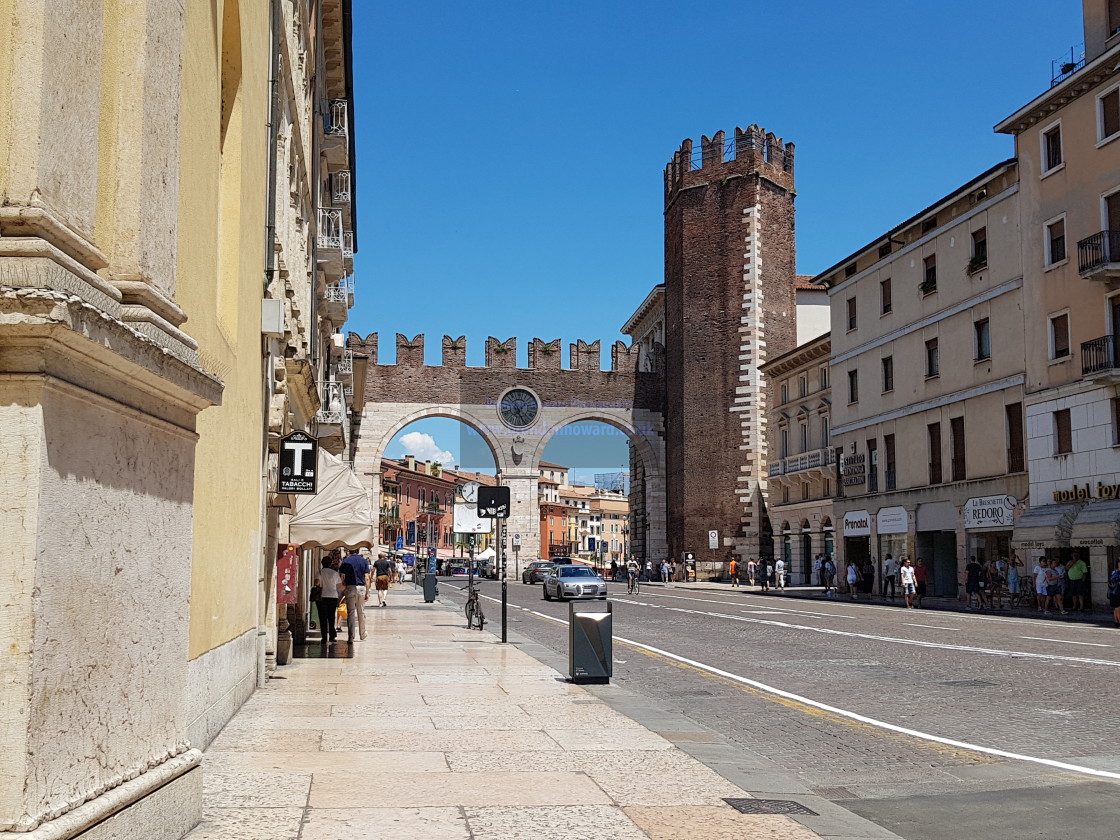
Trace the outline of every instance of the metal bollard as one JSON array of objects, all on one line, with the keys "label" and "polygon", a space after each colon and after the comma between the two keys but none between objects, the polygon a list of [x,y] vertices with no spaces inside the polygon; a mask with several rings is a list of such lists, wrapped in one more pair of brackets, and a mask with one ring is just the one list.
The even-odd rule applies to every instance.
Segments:
[{"label": "metal bollard", "polygon": [[579,684],[608,684],[613,673],[613,660],[612,641],[613,627],[612,602],[603,603],[605,610],[588,611],[587,605],[578,605],[574,602],[569,602],[569,674],[572,682]]}]

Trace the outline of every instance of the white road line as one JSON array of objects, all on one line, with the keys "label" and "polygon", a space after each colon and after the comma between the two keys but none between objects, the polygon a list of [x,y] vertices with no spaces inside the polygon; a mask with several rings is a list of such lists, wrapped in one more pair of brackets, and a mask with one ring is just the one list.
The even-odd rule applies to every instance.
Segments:
[{"label": "white road line", "polygon": [[[618,636],[611,636],[617,641],[667,658],[789,700],[873,726],[919,739],[1009,759],[1028,762],[1093,776],[1120,780],[1120,773],[1106,771],[1049,759],[1021,754],[952,739],[903,727],[813,700],[661,649]],[[567,621],[527,608],[522,608],[527,612],[544,619],[562,624]]]},{"label": "white road line", "polygon": [[1100,643],[1093,643],[1063,640],[1038,637],[1021,636],[1018,638],[1068,644],[1088,646],[1107,647],[1111,647],[1112,645]]},{"label": "white road line", "polygon": [[941,630],[958,631],[962,628],[958,628],[935,626],[929,625],[908,623],[906,626],[918,627],[923,628]]},{"label": "white road line", "polygon": [[[846,619],[853,619],[857,617],[846,615],[799,609],[779,606],[768,601],[766,604],[751,604],[743,605],[744,610],[761,610],[779,613],[791,613],[797,615],[813,615],[830,618]],[[671,595],[659,593],[650,593],[656,597],[682,599],[690,602],[718,604],[722,606],[733,606],[735,602],[700,598],[696,598],[680,595]],[[612,600],[625,600],[621,598],[612,598]]]}]

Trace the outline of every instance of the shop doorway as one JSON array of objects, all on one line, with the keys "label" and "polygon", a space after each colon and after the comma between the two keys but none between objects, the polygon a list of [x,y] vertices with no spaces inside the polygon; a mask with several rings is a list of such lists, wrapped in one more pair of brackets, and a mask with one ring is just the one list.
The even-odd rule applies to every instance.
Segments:
[{"label": "shop doorway", "polygon": [[917,555],[924,559],[929,572],[928,588],[931,596],[957,598],[959,594],[956,547],[956,533],[951,531],[926,531],[917,533]]},{"label": "shop doorway", "polygon": [[812,578],[812,567],[813,563],[812,550],[812,536],[810,531],[808,522],[804,522],[802,527],[801,542],[802,578],[801,583],[805,585],[811,585],[815,583]]}]

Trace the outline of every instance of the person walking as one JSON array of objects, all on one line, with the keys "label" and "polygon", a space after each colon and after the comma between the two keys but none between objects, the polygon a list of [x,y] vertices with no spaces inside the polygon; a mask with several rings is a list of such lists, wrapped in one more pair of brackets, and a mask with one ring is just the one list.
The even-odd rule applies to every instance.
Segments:
[{"label": "person walking", "polygon": [[665,583],[669,583],[669,564],[667,560],[663,560],[660,566],[659,573],[661,582]]},{"label": "person walking", "polygon": [[965,566],[966,580],[965,586],[968,609],[973,609],[974,597],[976,604],[976,609],[981,609],[985,606],[981,590],[982,583],[981,578],[984,572],[983,568],[977,561],[975,556],[970,556],[970,562]]},{"label": "person walking", "polygon": [[769,591],[769,585],[772,568],[768,558],[763,558],[759,561],[758,568],[758,578],[761,592],[765,593]]},{"label": "person walking", "polygon": [[917,608],[922,608],[925,595],[927,591],[927,569],[922,558],[917,558],[914,573],[916,589],[917,603]]},{"label": "person walking", "polygon": [[846,579],[851,600],[855,601],[857,597],[858,585],[860,581],[860,573],[856,562],[853,560],[848,563],[846,575]]},{"label": "person walking", "polygon": [[1007,588],[1010,606],[1017,606],[1020,601],[1020,580],[1019,569],[1023,567],[1023,563],[1018,557],[1016,552],[1012,551],[1010,558],[1007,561]]},{"label": "person walking", "polygon": [[1072,601],[1071,608],[1076,611],[1084,611],[1086,607],[1086,598],[1088,594],[1088,569],[1087,565],[1082,557],[1076,556],[1067,566],[1065,575]]},{"label": "person walking", "polygon": [[906,608],[910,609],[915,608],[911,601],[916,595],[917,590],[916,586],[915,569],[911,566],[909,558],[904,557],[902,565],[900,569],[900,581]]},{"label": "person walking", "polygon": [[884,577],[882,583],[881,596],[886,598],[888,587],[890,591],[890,599],[895,599],[895,589],[896,579],[899,572],[899,564],[889,552],[886,556],[884,566]]},{"label": "person walking", "polygon": [[1064,599],[1066,578],[1065,577],[1065,568],[1058,559],[1049,564],[1047,572],[1047,593],[1056,607],[1062,615],[1067,615]]},{"label": "person walking", "polygon": [[779,591],[784,591],[785,585],[784,586],[786,566],[784,558],[778,558],[774,567],[775,582],[776,586]]},{"label": "person walking", "polygon": [[753,587],[757,585],[756,581],[758,573],[758,561],[753,557],[749,557],[747,564],[747,572],[749,584]]},{"label": "person walking", "polygon": [[1120,566],[1119,566],[1111,572],[1108,579],[1108,591],[1109,605],[1113,610],[1114,622],[1114,626],[1120,629]]},{"label": "person walking", "polygon": [[386,607],[386,595],[394,570],[393,564],[388,560],[384,554],[380,554],[374,563],[373,568],[374,585],[377,596],[379,607]]},{"label": "person walking", "polygon": [[364,640],[367,635],[364,603],[369,599],[368,589],[370,574],[370,567],[366,558],[355,548],[342,562],[339,570],[345,587],[345,600],[347,613],[348,641],[352,643],[357,639]]},{"label": "person walking", "polygon": [[332,567],[332,559],[329,555],[322,558],[319,576],[320,590],[317,606],[321,636],[321,645],[336,641],[337,633],[335,621],[339,600],[343,588],[339,572]]},{"label": "person walking", "polygon": [[1045,615],[1049,614],[1050,598],[1048,590],[1048,563],[1047,559],[1043,557],[1038,559],[1034,572],[1034,587],[1036,595],[1036,601],[1038,609]]},{"label": "person walking", "polygon": [[739,572],[739,565],[737,559],[733,558],[730,562],[729,569],[732,587],[740,587]]},{"label": "person walking", "polygon": [[817,554],[814,559],[813,564],[813,573],[820,587],[825,587],[825,578],[823,564],[823,555]]},{"label": "person walking", "polygon": [[827,597],[833,597],[835,567],[831,557],[823,557],[823,564],[824,590]]}]

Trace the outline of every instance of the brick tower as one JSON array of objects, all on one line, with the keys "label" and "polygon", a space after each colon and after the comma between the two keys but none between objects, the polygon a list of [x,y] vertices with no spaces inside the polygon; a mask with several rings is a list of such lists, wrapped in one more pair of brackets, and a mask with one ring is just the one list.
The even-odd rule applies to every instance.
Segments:
[{"label": "brick tower", "polygon": [[[668,536],[670,553],[679,558],[684,551],[696,552],[698,576],[714,573],[735,556],[740,561],[772,551],[760,481],[765,480],[765,390],[758,366],[796,346],[794,146],[753,125],[736,131],[728,144],[723,131],[702,139],[699,160],[694,159],[692,140],[686,140],[665,169],[665,405]],[[709,531],[718,531],[718,549],[709,549]]]}]

